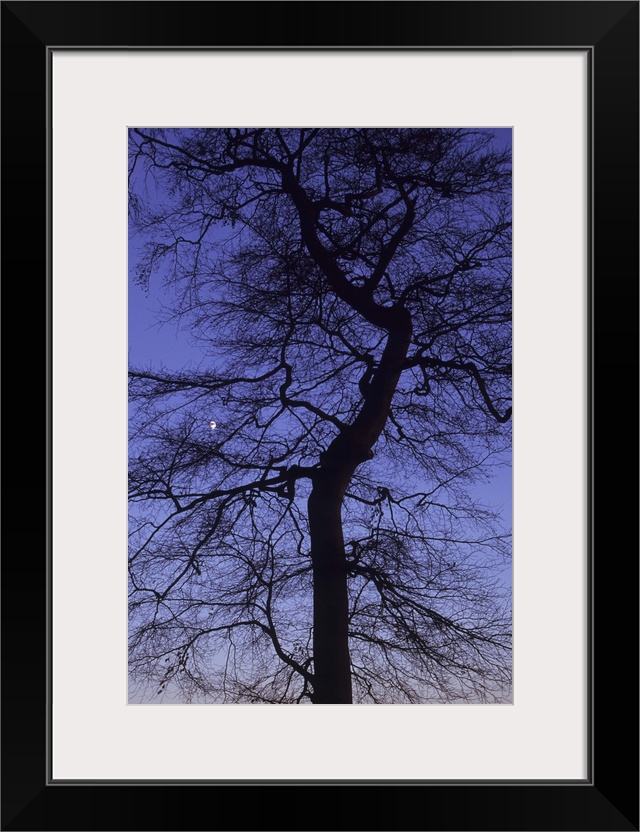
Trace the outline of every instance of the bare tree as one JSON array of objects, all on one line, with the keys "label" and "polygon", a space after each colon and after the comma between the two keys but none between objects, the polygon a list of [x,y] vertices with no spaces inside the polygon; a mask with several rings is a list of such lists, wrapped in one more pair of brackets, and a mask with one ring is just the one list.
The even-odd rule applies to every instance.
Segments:
[{"label": "bare tree", "polygon": [[493,511],[479,502],[475,489],[510,450],[511,334],[511,153],[496,146],[491,131],[462,129],[131,129],[130,134],[131,228],[147,242],[134,267],[141,285],[157,273],[172,289],[172,315],[190,332],[203,360],[178,372],[152,367],[130,368],[130,531],[130,673],[134,684],[175,692],[181,701],[311,703],[507,701],[510,695],[511,606],[500,577],[510,556],[510,537]]}]

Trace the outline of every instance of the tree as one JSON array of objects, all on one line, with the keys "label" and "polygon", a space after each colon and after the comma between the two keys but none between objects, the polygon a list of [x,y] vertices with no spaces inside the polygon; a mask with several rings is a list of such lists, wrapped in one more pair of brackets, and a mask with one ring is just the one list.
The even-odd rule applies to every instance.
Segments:
[{"label": "tree", "polygon": [[130,671],[132,680],[177,692],[184,701],[349,703],[353,702],[506,701],[510,694],[510,600],[499,576],[510,556],[510,537],[474,490],[510,450],[511,332],[510,152],[496,147],[491,131],[460,129],[131,129],[130,134],[130,225],[146,244],[135,264],[136,279],[142,286],[158,273],[174,293],[171,316],[190,332],[203,360],[178,372],[152,367],[131,367]]}]

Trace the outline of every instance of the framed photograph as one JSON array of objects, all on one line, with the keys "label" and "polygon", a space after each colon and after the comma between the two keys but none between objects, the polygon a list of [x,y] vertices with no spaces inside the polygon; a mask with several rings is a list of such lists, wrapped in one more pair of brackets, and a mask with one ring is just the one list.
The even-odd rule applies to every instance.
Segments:
[{"label": "framed photograph", "polygon": [[[24,287],[38,274],[38,318],[46,361],[45,534],[3,557],[3,829],[437,829],[638,830],[636,495],[621,474],[637,424],[635,387],[612,396],[614,378],[637,379],[638,221],[638,2],[198,3],[2,3],[4,70],[5,287]],[[469,476],[471,502],[456,488],[435,496],[402,459],[438,478],[475,460],[480,447],[505,468],[513,456],[513,481]],[[186,352],[190,376],[170,364],[178,343],[148,328],[151,306],[183,319],[217,367],[213,375]],[[326,567],[334,528],[326,483],[359,454],[344,488],[342,547],[349,581]],[[479,504],[513,501],[513,570],[510,541]],[[387,433],[378,416],[400,372],[412,384],[394,388]],[[24,482],[10,488],[32,507],[34,476],[26,465]],[[403,339],[399,308],[413,314],[412,334]],[[447,427],[424,437],[415,433],[418,420]],[[127,530],[136,560],[127,593]],[[212,547],[203,525],[226,530]],[[128,528],[126,474],[135,503]],[[361,474],[371,458],[384,478]],[[431,539],[419,523],[428,502]],[[278,529],[278,540],[260,541],[265,527]],[[223,228],[203,245],[211,220]],[[24,357],[20,375],[11,388],[25,391]],[[322,350],[332,372],[317,371]],[[264,438],[264,424],[284,425]]]}]

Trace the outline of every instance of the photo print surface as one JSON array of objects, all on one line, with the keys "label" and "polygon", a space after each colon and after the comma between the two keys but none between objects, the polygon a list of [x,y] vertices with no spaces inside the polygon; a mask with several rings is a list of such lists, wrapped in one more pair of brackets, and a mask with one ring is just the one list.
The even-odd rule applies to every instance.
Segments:
[{"label": "photo print surface", "polygon": [[511,396],[512,358],[511,129],[477,128],[227,128],[167,129],[129,129],[129,703],[420,704],[511,703]]}]

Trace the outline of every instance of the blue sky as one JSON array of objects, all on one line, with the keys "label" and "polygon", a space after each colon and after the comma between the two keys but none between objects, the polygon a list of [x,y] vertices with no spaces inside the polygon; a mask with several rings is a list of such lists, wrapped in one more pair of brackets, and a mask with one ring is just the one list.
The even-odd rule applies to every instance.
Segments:
[{"label": "blue sky", "polygon": [[[216,362],[215,354],[205,354],[192,339],[188,330],[180,327],[176,321],[170,319],[170,310],[174,305],[173,290],[162,283],[162,274],[155,274],[148,287],[139,286],[134,279],[135,267],[141,248],[141,242],[135,238],[130,241],[129,254],[129,320],[128,345],[130,365],[139,368],[159,368],[164,367],[170,371],[178,371],[189,367],[209,371]],[[472,490],[472,497],[500,512],[503,527],[510,528],[512,511],[512,482],[509,458],[505,457],[503,467],[496,470],[496,474],[490,482],[475,485]],[[505,147],[511,144],[511,130],[505,128],[495,131],[497,142]],[[510,566],[505,568],[502,577],[505,583],[511,583]],[[401,475],[411,481],[411,468],[409,463]],[[212,413],[206,413],[206,419],[212,418]]]}]

